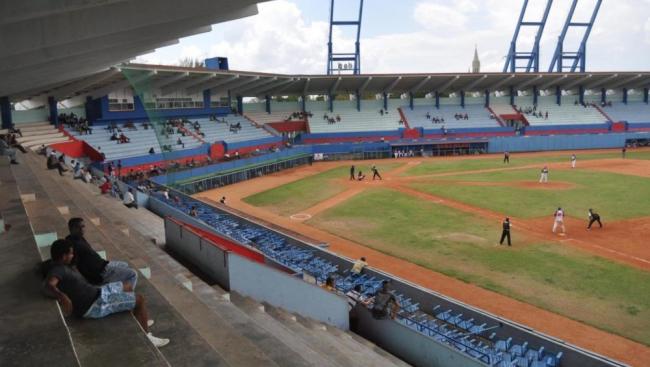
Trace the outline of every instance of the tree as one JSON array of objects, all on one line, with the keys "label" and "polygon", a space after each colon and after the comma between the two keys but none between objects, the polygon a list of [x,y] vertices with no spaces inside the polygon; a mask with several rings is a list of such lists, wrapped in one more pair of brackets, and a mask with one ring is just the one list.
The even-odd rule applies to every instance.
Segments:
[{"label": "tree", "polygon": [[186,57],[179,60],[178,65],[183,67],[198,68],[202,68],[205,66],[203,61],[197,58]]}]

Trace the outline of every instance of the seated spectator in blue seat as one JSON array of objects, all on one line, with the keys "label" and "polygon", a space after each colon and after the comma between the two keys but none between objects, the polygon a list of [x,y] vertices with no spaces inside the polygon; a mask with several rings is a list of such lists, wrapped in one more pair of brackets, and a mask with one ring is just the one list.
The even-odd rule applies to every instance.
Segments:
[{"label": "seated spectator in blue seat", "polygon": [[131,284],[132,288],[135,289],[138,277],[136,271],[128,266],[127,262],[121,261],[108,261],[103,259],[91,246],[84,237],[85,231],[85,225],[82,218],[75,217],[70,219],[68,222],[69,235],[65,238],[73,244],[76,255],[72,263],[87,280],[93,284],[105,284],[115,282],[123,282]]},{"label": "seated spectator in blue seat", "polygon": [[50,248],[51,259],[43,264],[43,272],[45,276],[43,287],[44,293],[58,301],[65,315],[73,315],[80,318],[92,319],[102,318],[115,313],[131,311],[153,345],[157,347],[163,347],[169,343],[169,339],[154,337],[148,328],[153,324],[153,320],[149,320],[148,313],[143,296],[134,292],[132,284],[124,282],[114,282],[98,287],[91,284],[72,266],[75,256],[74,246],[69,240],[56,240]]},{"label": "seated spectator in blue seat", "polygon": [[131,189],[130,187],[127,192],[124,194],[123,203],[127,208],[134,208],[138,209],[138,206]]}]

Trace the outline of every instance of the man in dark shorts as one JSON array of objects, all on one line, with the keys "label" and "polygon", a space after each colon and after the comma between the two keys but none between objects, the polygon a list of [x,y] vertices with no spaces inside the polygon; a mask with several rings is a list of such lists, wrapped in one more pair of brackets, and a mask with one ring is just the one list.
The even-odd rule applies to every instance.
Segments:
[{"label": "man in dark shorts", "polygon": [[590,230],[593,223],[596,222],[598,223],[600,228],[604,227],[603,226],[600,220],[600,217],[598,213],[592,212],[594,211],[590,208],[588,211],[588,215],[589,223],[587,229],[588,230]]},{"label": "man in dark shorts", "polygon": [[350,168],[350,180],[356,180],[355,173],[355,167],[353,164]]},{"label": "man in dark shorts", "polygon": [[511,246],[511,240],[510,231],[511,225],[510,221],[508,217],[506,217],[504,221],[502,223],[502,233],[499,245],[503,244],[504,239],[507,238],[508,242],[508,246]]},{"label": "man in dark shorts", "polygon": [[504,155],[503,163],[508,163],[509,165],[509,160],[510,154],[507,150],[506,152],[505,150]]},{"label": "man in dark shorts", "polygon": [[626,156],[626,147],[623,147],[621,151],[622,155],[623,160]]},{"label": "man in dark shorts", "polygon": [[382,179],[382,178],[379,173],[378,170],[374,164],[371,169],[373,173],[373,178],[372,178],[374,181],[377,176],[381,181]]},{"label": "man in dark shorts", "polygon": [[389,317],[394,319],[399,309],[399,304],[396,297],[389,291],[388,285],[388,281],[384,280],[382,283],[382,288],[375,294],[374,298],[374,302],[371,310],[372,314],[375,319],[385,319]]},{"label": "man in dark shorts", "polygon": [[94,319],[106,317],[111,314],[127,311],[131,311],[147,335],[150,341],[158,348],[169,344],[169,339],[158,338],[149,333],[149,327],[154,323],[148,319],[148,314],[143,296],[135,293],[131,284],[120,282],[109,283],[99,287],[90,284],[76,269],[71,266],[74,258],[74,251],[72,242],[65,240],[56,240],[51,247],[51,262],[47,262],[46,280],[43,285],[43,290],[48,296],[57,299],[65,315],[73,315],[80,318]]}]

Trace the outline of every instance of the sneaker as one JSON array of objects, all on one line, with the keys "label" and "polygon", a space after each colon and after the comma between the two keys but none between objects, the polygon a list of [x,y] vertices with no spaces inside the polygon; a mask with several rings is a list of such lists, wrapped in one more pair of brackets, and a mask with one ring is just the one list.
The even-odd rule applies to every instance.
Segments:
[{"label": "sneaker", "polygon": [[148,333],[147,335],[148,339],[152,342],[152,344],[158,348],[160,348],[166,346],[168,343],[169,345],[170,340],[165,338],[159,338],[152,335],[152,333]]},{"label": "sneaker", "polygon": [[147,326],[150,327],[152,327],[155,323],[155,321],[151,319],[150,318],[147,322]]},{"label": "sneaker", "polygon": [[12,160],[11,159],[10,164],[16,165],[20,164],[15,160]]}]

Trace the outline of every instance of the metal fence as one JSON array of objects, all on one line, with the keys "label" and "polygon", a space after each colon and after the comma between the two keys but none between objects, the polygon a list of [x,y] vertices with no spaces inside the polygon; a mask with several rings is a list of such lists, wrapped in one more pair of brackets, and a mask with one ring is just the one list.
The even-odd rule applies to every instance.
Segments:
[{"label": "metal fence", "polygon": [[362,151],[356,152],[326,153],[322,153],[322,159],[319,160],[328,161],[351,160],[361,160],[380,159],[391,158],[391,152],[386,150],[382,151]]},{"label": "metal fence", "polygon": [[190,181],[172,185],[172,187],[186,194],[190,195],[217,188],[247,180],[284,170],[311,163],[313,159],[311,155],[301,155],[282,160],[259,164],[252,166],[247,166],[240,169],[218,173],[209,177],[205,177]]}]

